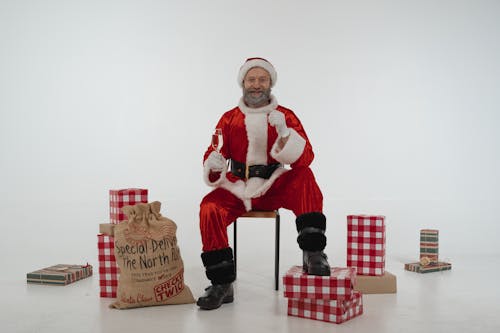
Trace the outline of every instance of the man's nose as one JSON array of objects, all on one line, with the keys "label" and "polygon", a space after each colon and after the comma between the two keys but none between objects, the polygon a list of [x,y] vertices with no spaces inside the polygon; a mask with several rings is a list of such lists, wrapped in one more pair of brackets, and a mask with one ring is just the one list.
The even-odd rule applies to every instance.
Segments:
[{"label": "man's nose", "polygon": [[252,88],[260,88],[261,85],[259,81],[257,80],[255,80],[255,81],[251,83]]}]

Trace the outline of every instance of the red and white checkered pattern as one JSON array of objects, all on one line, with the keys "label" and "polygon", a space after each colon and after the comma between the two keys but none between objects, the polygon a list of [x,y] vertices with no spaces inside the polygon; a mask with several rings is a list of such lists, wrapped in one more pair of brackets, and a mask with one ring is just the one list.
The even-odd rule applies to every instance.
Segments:
[{"label": "red and white checkered pattern", "polygon": [[288,298],[288,315],[317,320],[336,323],[338,324],[346,321],[363,313],[363,309],[362,296],[360,292],[354,291],[351,299],[347,300],[322,300],[300,299],[296,299]]},{"label": "red and white checkered pattern", "polygon": [[355,282],[356,273],[354,268],[341,268],[335,267],[331,268],[331,276],[321,276],[309,275],[303,272],[302,267],[298,266],[294,266],[283,276],[284,292],[284,296],[288,298],[301,299],[311,299],[338,300],[349,299],[352,295]]},{"label": "red and white checkered pattern", "polygon": [[119,273],[119,269],[117,266],[114,251],[114,238],[111,236],[103,234],[98,234],[98,249],[99,271],[100,297],[106,297],[117,298],[117,292]]},{"label": "red and white checkered pattern", "polygon": [[363,275],[382,276],[385,272],[385,216],[353,215],[347,215],[347,266],[356,268],[357,274]]},{"label": "red and white checkered pattern", "polygon": [[117,224],[127,219],[123,213],[121,208],[128,205],[134,205],[138,203],[148,203],[148,189],[128,188],[130,189],[109,190],[110,201],[110,222],[113,224]]}]

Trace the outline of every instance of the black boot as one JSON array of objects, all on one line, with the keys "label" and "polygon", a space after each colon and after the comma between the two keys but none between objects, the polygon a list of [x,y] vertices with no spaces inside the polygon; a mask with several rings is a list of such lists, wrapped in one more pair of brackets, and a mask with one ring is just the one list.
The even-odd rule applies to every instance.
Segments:
[{"label": "black boot", "polygon": [[297,239],[299,246],[303,251],[303,269],[307,274],[325,276],[330,276],[330,266],[328,263],[326,254],[323,251],[326,245],[326,237],[324,233],[326,228],[326,218],[321,212],[314,212],[303,214],[297,217],[296,224],[299,235]]},{"label": "black boot", "polygon": [[220,307],[224,303],[229,303],[233,302],[234,298],[234,293],[232,283],[227,284],[211,285],[205,289],[205,294],[198,299],[197,304],[201,309],[208,310],[216,309]]},{"label": "black boot", "polygon": [[328,262],[326,254],[322,251],[303,251],[303,270],[309,274],[312,275],[324,276],[328,276],[332,273]]},{"label": "black boot", "polygon": [[218,308],[224,303],[228,303],[233,302],[234,298],[232,283],[235,279],[235,268],[232,251],[231,247],[219,250],[211,251],[202,253],[201,257],[206,270],[207,277],[211,282],[213,284],[205,289],[205,294],[197,300],[197,304],[201,309],[210,310]]}]

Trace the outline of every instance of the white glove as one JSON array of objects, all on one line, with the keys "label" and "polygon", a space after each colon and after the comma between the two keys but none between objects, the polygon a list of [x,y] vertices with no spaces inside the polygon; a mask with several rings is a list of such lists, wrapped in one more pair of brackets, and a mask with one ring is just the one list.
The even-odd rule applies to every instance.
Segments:
[{"label": "white glove", "polygon": [[205,161],[205,166],[207,167],[211,170],[215,172],[219,172],[223,171],[226,165],[226,159],[219,153],[215,151],[212,151]]},{"label": "white glove", "polygon": [[283,113],[276,110],[274,110],[269,114],[268,119],[270,125],[275,127],[277,132],[279,136],[280,137],[284,138],[289,136],[290,132],[290,130],[286,125],[285,117]]}]

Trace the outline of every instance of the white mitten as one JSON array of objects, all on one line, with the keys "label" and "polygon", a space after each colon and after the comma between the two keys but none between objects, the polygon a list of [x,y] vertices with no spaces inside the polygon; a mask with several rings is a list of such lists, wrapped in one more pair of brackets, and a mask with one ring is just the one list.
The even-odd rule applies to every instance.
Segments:
[{"label": "white mitten", "polygon": [[270,125],[275,127],[277,132],[279,136],[283,138],[288,137],[289,133],[290,135],[290,130],[286,125],[285,117],[283,113],[279,111],[275,110],[274,110],[269,114],[268,119]]},{"label": "white mitten", "polygon": [[207,167],[211,170],[215,172],[219,172],[223,171],[226,165],[226,159],[219,153],[215,151],[212,151],[205,161],[205,166]]}]

